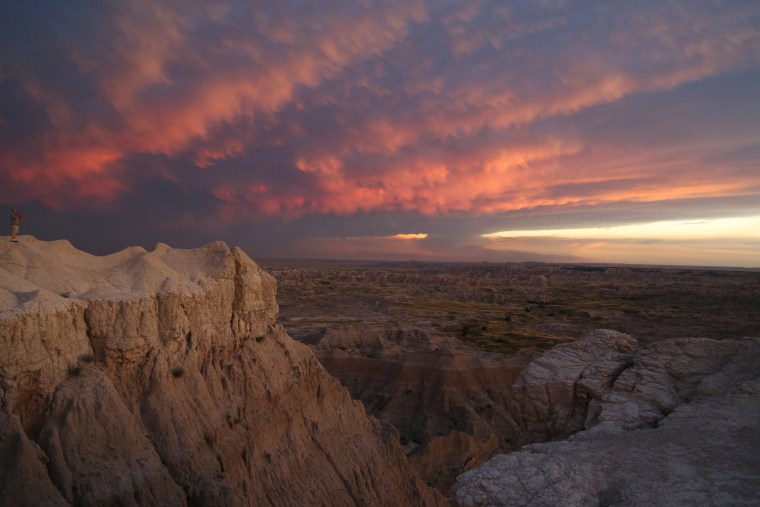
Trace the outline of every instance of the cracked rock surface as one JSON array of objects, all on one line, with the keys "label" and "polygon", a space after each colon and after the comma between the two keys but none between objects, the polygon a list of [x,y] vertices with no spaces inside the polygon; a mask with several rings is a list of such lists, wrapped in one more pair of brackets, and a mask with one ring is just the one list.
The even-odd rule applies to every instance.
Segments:
[{"label": "cracked rock surface", "polygon": [[523,400],[518,407],[523,429],[534,431],[532,438],[564,436],[580,429],[567,440],[526,445],[519,452],[497,456],[480,467],[459,476],[449,496],[453,504],[463,506],[510,505],[755,505],[760,492],[760,338],[722,340],[683,338],[661,341],[639,349],[629,336],[602,329],[575,343],[558,346],[524,370],[514,387]]}]

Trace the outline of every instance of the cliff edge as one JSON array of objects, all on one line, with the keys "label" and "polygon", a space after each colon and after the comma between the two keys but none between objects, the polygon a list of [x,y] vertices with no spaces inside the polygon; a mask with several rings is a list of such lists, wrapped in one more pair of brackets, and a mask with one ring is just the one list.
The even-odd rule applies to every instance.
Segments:
[{"label": "cliff edge", "polygon": [[416,476],[398,447],[398,435],[377,423],[321,366],[307,347],[292,340],[277,322],[276,282],[240,250],[218,242],[193,250],[178,250],[159,243],[152,252],[136,246],[102,258],[81,252],[66,241],[45,242],[23,235],[20,243],[0,242],[0,505],[444,505],[445,500]]}]

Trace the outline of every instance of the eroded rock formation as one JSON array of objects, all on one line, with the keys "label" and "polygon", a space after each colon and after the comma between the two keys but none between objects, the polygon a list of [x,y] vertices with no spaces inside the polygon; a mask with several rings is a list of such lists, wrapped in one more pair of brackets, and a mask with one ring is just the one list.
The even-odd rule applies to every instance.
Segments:
[{"label": "eroded rock formation", "polygon": [[760,366],[760,338],[721,340],[690,338],[663,340],[638,350],[629,336],[600,330],[585,339],[555,348],[523,371],[515,386],[523,431],[536,430],[532,437],[561,436],[586,428],[565,441],[527,445],[518,452],[499,456],[459,477],[451,492],[452,502],[460,506],[503,505],[749,505],[755,503],[760,493]]},{"label": "eroded rock formation", "polygon": [[135,247],[103,258],[84,254],[65,241],[43,242],[25,235],[19,243],[0,245],[0,395],[0,504],[37,505],[156,505],[434,505],[446,502],[415,475],[397,443],[398,436],[370,417],[322,367],[307,347],[293,341],[276,322],[275,282],[241,251],[216,242],[196,250],[176,250],[160,244],[151,252]]},{"label": "eroded rock formation", "polygon": [[397,428],[408,450],[410,460],[425,481],[445,492],[461,472],[477,466],[496,454],[513,448],[519,431],[510,411],[512,386],[520,372],[534,356],[527,353],[511,356],[475,352],[459,345],[453,340],[433,337],[420,330],[389,327],[342,326],[325,330],[323,335],[314,340],[313,350],[326,369],[346,386],[354,398],[362,401],[370,413]]},{"label": "eroded rock formation", "polygon": [[526,367],[512,387],[513,412],[519,424],[519,440],[521,444],[561,439],[583,429],[589,414],[589,404],[596,408],[596,401],[602,393],[632,361],[632,354],[639,344],[631,336],[608,330],[591,331],[582,341],[562,344],[545,353]]}]

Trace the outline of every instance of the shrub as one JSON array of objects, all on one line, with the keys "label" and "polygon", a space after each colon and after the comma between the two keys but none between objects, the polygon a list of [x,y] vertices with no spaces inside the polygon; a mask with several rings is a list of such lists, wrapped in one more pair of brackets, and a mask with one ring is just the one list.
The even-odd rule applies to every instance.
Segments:
[{"label": "shrub", "polygon": [[81,368],[78,366],[69,366],[68,369],[68,374],[73,377],[78,376],[81,372]]},{"label": "shrub", "polygon": [[184,375],[185,372],[183,368],[178,367],[172,369],[171,374],[176,378],[178,378]]},{"label": "shrub", "polygon": [[80,356],[80,360],[85,363],[90,363],[94,361],[94,356],[91,354],[88,354]]},{"label": "shrub", "polygon": [[256,342],[261,342],[266,338],[262,335],[260,335],[255,337]]}]

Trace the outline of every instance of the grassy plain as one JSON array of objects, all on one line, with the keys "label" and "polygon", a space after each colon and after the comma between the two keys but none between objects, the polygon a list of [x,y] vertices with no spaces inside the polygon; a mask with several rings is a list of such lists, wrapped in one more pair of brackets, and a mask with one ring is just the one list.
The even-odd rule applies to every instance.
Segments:
[{"label": "grassy plain", "polygon": [[293,337],[308,343],[325,327],[344,324],[413,326],[435,335],[454,337],[475,348],[491,352],[511,353],[526,349],[545,350],[558,343],[575,339],[594,328],[607,328],[629,333],[643,343],[670,337],[697,336],[720,338],[760,335],[760,272],[743,270],[536,264],[468,264],[413,262],[339,262],[264,261],[261,265],[277,278],[281,320]]}]

